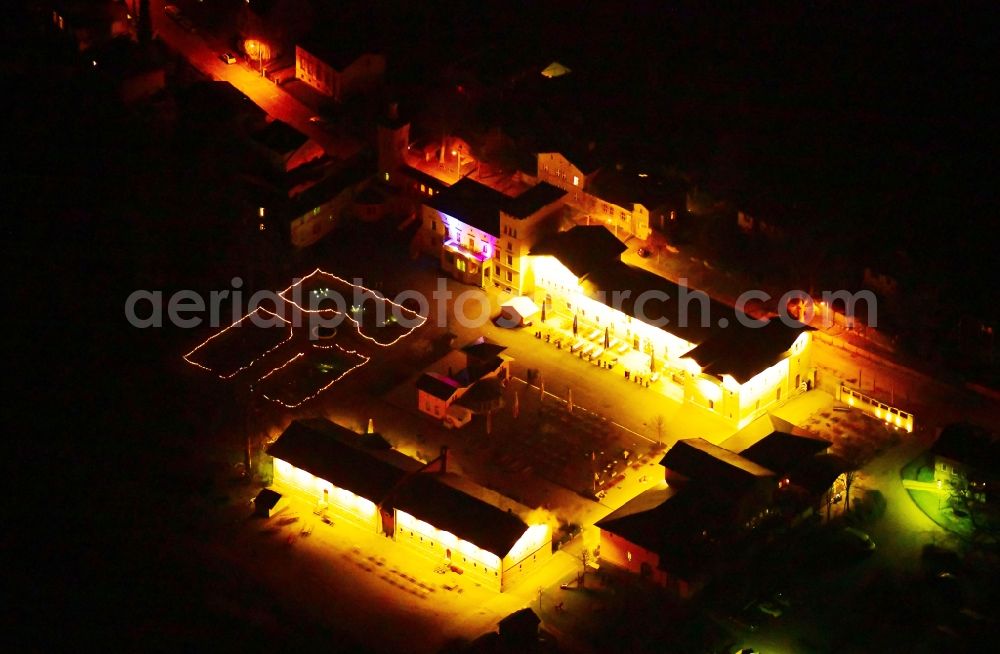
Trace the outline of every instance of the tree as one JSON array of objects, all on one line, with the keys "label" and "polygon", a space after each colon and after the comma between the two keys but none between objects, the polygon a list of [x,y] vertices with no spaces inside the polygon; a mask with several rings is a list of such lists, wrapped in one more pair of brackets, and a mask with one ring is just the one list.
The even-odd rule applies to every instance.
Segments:
[{"label": "tree", "polygon": [[957,518],[967,518],[971,529],[971,539],[975,542],[986,543],[995,542],[1000,535],[1000,505],[995,496],[985,492],[985,484],[980,485],[970,481],[966,475],[953,475],[945,485],[948,507]]},{"label": "tree", "polygon": [[845,502],[844,513],[848,512],[850,509],[850,494],[851,488],[858,474],[858,470],[856,469],[846,470],[843,474],[845,490]]},{"label": "tree", "polygon": [[657,437],[657,445],[662,444],[663,438],[663,433],[665,425],[665,417],[661,414],[657,414],[653,419],[653,424],[656,431]]}]

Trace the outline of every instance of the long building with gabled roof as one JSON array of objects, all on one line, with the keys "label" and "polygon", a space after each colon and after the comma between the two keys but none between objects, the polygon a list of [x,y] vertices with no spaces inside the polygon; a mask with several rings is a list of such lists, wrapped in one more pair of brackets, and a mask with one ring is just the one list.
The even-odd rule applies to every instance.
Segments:
[{"label": "long building with gabled roof", "polygon": [[266,451],[274,459],[274,484],[277,489],[295,492],[316,503],[318,509],[358,526],[390,536],[435,564],[450,566],[485,586],[501,590],[520,577],[531,572],[551,557],[551,530],[547,524],[527,524],[528,510],[524,506],[515,511],[512,501],[505,509],[483,498],[489,494],[476,492],[472,482],[447,473],[447,451],[438,459],[426,465],[395,450],[369,445],[374,440],[324,419],[295,420]]}]

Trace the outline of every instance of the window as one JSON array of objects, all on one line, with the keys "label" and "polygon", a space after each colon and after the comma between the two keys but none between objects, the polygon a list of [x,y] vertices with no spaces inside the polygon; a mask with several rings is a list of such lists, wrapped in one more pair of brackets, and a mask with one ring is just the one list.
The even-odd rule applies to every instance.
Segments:
[{"label": "window", "polygon": [[437,233],[437,224],[436,220],[432,220],[431,225],[431,229],[432,233]]},{"label": "window", "polygon": [[390,177],[389,173],[387,171],[384,175],[385,181],[389,181]]},{"label": "window", "polygon": [[456,257],[455,262],[456,269],[462,272],[466,272],[466,264],[464,260]]},{"label": "window", "polygon": [[512,273],[509,269],[506,273],[507,281],[510,282],[512,281]]},{"label": "window", "polygon": [[424,184],[420,184],[420,188],[421,192],[426,192],[426,188]]},{"label": "window", "polygon": [[508,252],[511,252],[512,250],[512,242],[508,240],[506,244]]},{"label": "window", "polygon": [[579,177],[575,175],[573,177],[573,186],[579,186]]},{"label": "window", "polygon": [[512,257],[511,255],[507,255],[507,264],[508,266],[512,266]]}]

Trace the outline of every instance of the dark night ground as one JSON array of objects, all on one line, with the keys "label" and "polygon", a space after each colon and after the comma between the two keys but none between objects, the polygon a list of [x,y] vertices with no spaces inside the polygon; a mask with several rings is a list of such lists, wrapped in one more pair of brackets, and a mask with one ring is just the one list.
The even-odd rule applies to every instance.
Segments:
[{"label": "dark night ground", "polygon": [[[233,274],[248,275],[241,266],[227,265],[241,256],[224,221],[234,213],[220,190],[227,179],[199,177],[182,149],[166,152],[139,129],[123,126],[115,109],[72,80],[51,75],[44,61],[34,57],[45,52],[15,18],[4,37],[4,58],[27,65],[29,76],[3,72],[8,101],[5,182],[16,199],[6,207],[5,248],[13,292],[9,293],[9,378],[18,391],[8,403],[8,478],[15,486],[5,502],[19,519],[4,526],[7,571],[18,590],[4,618],[38,645],[86,635],[89,643],[167,649],[207,637],[205,646],[331,644],[331,635],[274,607],[284,626],[278,631],[248,626],[219,608],[221,595],[266,605],[251,581],[230,577],[224,568],[190,558],[171,534],[196,533],[203,527],[192,509],[190,488],[199,488],[203,473],[184,464],[201,429],[199,422],[219,413],[210,396],[183,385],[178,356],[192,335],[178,330],[139,331],[127,327],[121,313],[125,297],[136,288],[222,288]],[[694,15],[689,9],[659,20],[664,24],[662,48],[675,63],[661,71],[660,88],[683,88],[674,113],[681,135],[711,133],[739,113],[741,121],[759,122],[760,130],[746,125],[735,151],[751,161],[746,168],[779,183],[801,160],[782,162],[778,156],[820,144],[820,170],[851,171],[841,176],[789,177],[806,195],[828,182],[848,208],[868,195],[853,191],[886,185],[894,227],[881,226],[868,213],[845,211],[854,224],[868,223],[866,229],[902,229],[915,246],[937,248],[928,269],[956,271],[942,280],[955,284],[979,278],[979,286],[962,295],[972,304],[991,298],[983,282],[992,280],[996,188],[989,158],[996,129],[985,114],[981,32],[974,18],[957,19],[947,13],[847,22],[793,38],[787,19],[750,23],[732,15]],[[711,146],[690,148],[690,156],[736,167],[747,161]],[[266,254],[257,285],[277,287],[270,280],[288,280],[287,270]],[[787,35],[782,42],[792,53],[759,38],[772,26]],[[839,136],[867,145],[857,158]],[[738,112],[734,89],[744,89],[747,112]],[[818,44],[821,55],[802,56],[810,44]],[[826,69],[818,59],[841,62]]]}]

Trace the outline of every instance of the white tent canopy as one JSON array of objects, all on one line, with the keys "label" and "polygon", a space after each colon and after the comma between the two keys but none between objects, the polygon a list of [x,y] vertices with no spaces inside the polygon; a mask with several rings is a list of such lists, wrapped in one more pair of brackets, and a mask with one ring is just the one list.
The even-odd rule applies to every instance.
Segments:
[{"label": "white tent canopy", "polygon": [[540,309],[537,306],[529,297],[523,296],[515,296],[501,304],[501,318],[511,327],[524,325],[533,316],[539,313]]}]

